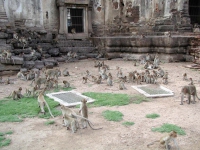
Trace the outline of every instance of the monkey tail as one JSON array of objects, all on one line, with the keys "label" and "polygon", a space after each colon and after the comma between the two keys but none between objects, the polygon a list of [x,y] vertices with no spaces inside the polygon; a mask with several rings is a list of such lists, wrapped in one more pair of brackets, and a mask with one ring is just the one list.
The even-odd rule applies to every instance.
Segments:
[{"label": "monkey tail", "polygon": [[149,146],[154,144],[155,142],[159,142],[161,140],[158,140],[154,141],[148,144],[147,147],[149,147]]},{"label": "monkey tail", "polygon": [[200,99],[197,94],[196,92],[196,96],[199,101]]},{"label": "monkey tail", "polygon": [[53,116],[49,106],[47,102],[45,100],[45,103],[48,109],[50,114],[52,117],[53,118],[55,117]]},{"label": "monkey tail", "polygon": [[91,122],[87,121],[89,126],[92,128],[90,129],[97,130],[103,129],[103,127],[99,128],[93,128],[90,123]]}]

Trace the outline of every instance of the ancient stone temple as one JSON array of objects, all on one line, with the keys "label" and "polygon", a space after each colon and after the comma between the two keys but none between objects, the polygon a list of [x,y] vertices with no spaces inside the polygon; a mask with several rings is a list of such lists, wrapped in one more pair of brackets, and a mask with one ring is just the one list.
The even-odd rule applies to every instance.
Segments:
[{"label": "ancient stone temple", "polygon": [[133,60],[140,59],[141,55],[148,53],[153,57],[157,53],[163,61],[169,62],[180,61],[192,61],[193,57],[189,56],[191,46],[199,45],[197,41],[191,44],[191,40],[198,38],[200,31],[199,27],[200,21],[200,1],[196,0],[33,0],[29,1],[23,0],[0,0],[0,42],[1,46],[0,50],[2,54],[6,50],[10,51],[13,56],[11,60],[2,60],[1,63],[5,65],[14,64],[31,69],[35,67],[40,69],[45,66],[53,66],[57,64],[57,61],[66,61],[68,52],[77,52],[78,59],[95,58],[105,57],[109,59],[122,58],[129,60]]}]

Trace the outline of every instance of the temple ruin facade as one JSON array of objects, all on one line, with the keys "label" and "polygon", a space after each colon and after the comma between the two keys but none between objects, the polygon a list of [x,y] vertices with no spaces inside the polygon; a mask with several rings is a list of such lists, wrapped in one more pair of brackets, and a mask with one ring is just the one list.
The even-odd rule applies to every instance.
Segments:
[{"label": "temple ruin facade", "polygon": [[[147,53],[153,56],[157,53],[164,62],[187,61],[193,61],[193,57],[189,53],[191,46],[198,46],[198,41],[191,44],[191,40],[199,37],[200,13],[200,1],[194,0],[33,0],[29,1],[23,0],[0,0],[0,24],[1,30],[0,35],[1,51],[6,50],[10,50],[14,56],[18,57],[23,49],[23,56],[17,59],[15,63],[30,68],[36,67],[41,69],[43,66],[56,64],[56,61],[65,61],[65,56],[70,51],[77,52],[79,59],[107,57],[107,59],[122,58],[129,60],[137,60],[143,55]],[[23,47],[23,43],[12,42],[13,36],[15,32],[29,40]],[[30,55],[32,49],[37,49],[38,45],[44,50],[41,57],[38,53],[38,57],[33,59]]]}]

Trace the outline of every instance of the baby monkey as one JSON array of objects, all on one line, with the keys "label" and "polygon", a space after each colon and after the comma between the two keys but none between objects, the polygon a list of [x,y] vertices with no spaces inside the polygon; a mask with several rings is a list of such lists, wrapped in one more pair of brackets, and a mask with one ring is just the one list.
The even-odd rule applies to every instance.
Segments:
[{"label": "baby monkey", "polygon": [[21,95],[22,88],[20,86],[19,88],[16,92],[15,90],[7,97],[12,97],[14,99],[12,100],[17,100],[23,97],[22,93]]}]

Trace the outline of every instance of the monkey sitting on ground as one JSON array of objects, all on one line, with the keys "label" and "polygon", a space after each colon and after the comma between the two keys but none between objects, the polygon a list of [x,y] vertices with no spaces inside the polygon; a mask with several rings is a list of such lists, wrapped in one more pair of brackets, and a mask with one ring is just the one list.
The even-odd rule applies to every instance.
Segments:
[{"label": "monkey sitting on ground", "polygon": [[75,133],[79,127],[79,125],[78,121],[74,118],[71,117],[66,114],[63,115],[64,126],[68,127],[67,128],[68,131],[71,127],[72,132]]},{"label": "monkey sitting on ground", "polygon": [[70,87],[70,83],[68,81],[64,80],[63,79],[63,84],[64,84],[63,88],[69,88]]},{"label": "monkey sitting on ground", "polygon": [[112,76],[110,72],[108,75],[107,82],[108,87],[109,86],[113,86]]},{"label": "monkey sitting on ground", "polygon": [[20,86],[19,88],[16,92],[15,90],[7,97],[12,97],[14,99],[12,100],[17,100],[23,97],[22,93],[21,95],[22,88]]},{"label": "monkey sitting on ground", "polygon": [[187,95],[188,99],[188,104],[190,104],[191,98],[191,94],[193,97],[193,103],[195,103],[195,97],[196,97],[200,100],[197,95],[196,87],[193,85],[190,85],[182,87],[181,92],[181,104],[179,105],[183,105],[184,94],[185,95]]},{"label": "monkey sitting on ground", "polygon": [[[81,103],[79,113],[81,113],[81,116],[88,119],[88,109],[87,104],[86,106],[87,101],[88,100],[85,99],[81,100]],[[89,123],[86,119],[81,118],[81,123],[83,127],[83,128],[87,128],[87,124],[94,130],[98,130],[103,128],[94,128],[90,125],[90,121]]]},{"label": "monkey sitting on ground", "polygon": [[87,83],[88,78],[86,77],[81,78],[83,79],[82,82],[82,83],[86,84],[84,83]]},{"label": "monkey sitting on ground", "polygon": [[50,108],[44,97],[44,93],[46,90],[46,88],[44,88],[40,93],[38,97],[38,103],[41,110],[41,113],[45,114],[45,110],[44,109],[45,105],[46,105],[48,109],[50,114],[52,117],[53,119],[54,117],[51,112]]},{"label": "monkey sitting on ground", "polygon": [[166,149],[166,150],[170,150],[170,146],[171,147],[169,144],[171,140],[173,140],[175,145],[176,145],[176,148],[179,149],[177,144],[175,138],[177,138],[177,132],[173,131],[172,131],[167,135],[160,138],[162,139],[158,140],[157,140],[147,145],[148,148],[149,146],[154,144],[155,142],[159,142],[161,146],[162,145],[165,145]]},{"label": "monkey sitting on ground", "polygon": [[69,72],[67,68],[66,67],[63,71],[63,76],[70,76]]},{"label": "monkey sitting on ground", "polygon": [[124,81],[122,79],[119,84],[119,90],[123,90],[127,89],[124,84]]},{"label": "monkey sitting on ground", "polygon": [[189,78],[190,83],[188,84],[190,85],[194,85],[193,80],[192,78]]},{"label": "monkey sitting on ground", "polygon": [[30,89],[26,89],[26,96],[29,97],[33,96],[34,98],[36,96],[36,92],[37,88],[36,86],[34,87],[33,87]]},{"label": "monkey sitting on ground", "polygon": [[187,77],[187,73],[184,73],[183,76],[183,80],[188,80]]}]

